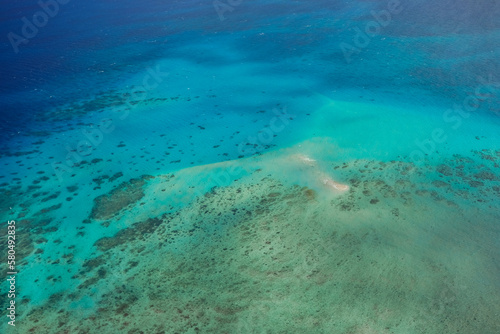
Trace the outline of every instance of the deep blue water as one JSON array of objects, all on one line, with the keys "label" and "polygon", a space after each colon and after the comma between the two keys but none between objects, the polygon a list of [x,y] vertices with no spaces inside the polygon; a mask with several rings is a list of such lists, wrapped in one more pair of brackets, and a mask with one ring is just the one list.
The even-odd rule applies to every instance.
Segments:
[{"label": "deep blue water", "polygon": [[[363,2],[322,1],[266,2],[241,3],[231,12],[225,12],[225,21],[220,21],[212,3],[191,1],[149,1],[144,4],[126,0],[120,3],[88,1],[84,3],[73,1],[61,5],[55,17],[50,19],[27,44],[20,44],[17,54],[8,39],[3,37],[1,48],[2,66],[1,103],[6,127],[1,130],[3,135],[30,123],[37,113],[52,108],[65,101],[95,94],[118,86],[121,78],[115,73],[134,73],[143,69],[145,65],[162,58],[179,56],[196,62],[224,64],[224,55],[192,51],[187,53],[181,49],[187,44],[194,45],[202,41],[209,45],[229,38],[228,43],[244,54],[246,62],[283,63],[288,59],[302,56],[309,57],[316,67],[323,66],[327,71],[309,73],[309,66],[291,67],[277,70],[293,71],[297,76],[312,75],[328,88],[363,87],[370,89],[390,89],[402,85],[430,90],[433,94],[455,97],[477,81],[477,77],[498,73],[498,4],[492,0],[478,4],[471,1],[448,1],[436,3],[428,1],[415,1],[401,4],[402,11],[392,17],[389,25],[358,55],[353,55],[353,62],[347,66],[338,44],[345,42],[352,44],[353,26],[362,28],[373,18],[369,11],[386,9],[387,1]],[[14,1],[2,6],[2,30],[6,38],[9,31],[21,35],[22,17],[30,18],[41,9],[34,1]],[[258,34],[267,30],[265,37]]]}]

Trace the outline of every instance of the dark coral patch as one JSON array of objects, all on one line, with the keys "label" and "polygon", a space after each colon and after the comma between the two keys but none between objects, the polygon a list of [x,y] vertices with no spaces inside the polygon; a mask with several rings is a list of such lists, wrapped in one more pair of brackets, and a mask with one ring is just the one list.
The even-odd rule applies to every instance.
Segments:
[{"label": "dark coral patch", "polygon": [[312,189],[307,188],[307,189],[304,190],[304,193],[307,199],[310,200],[314,200],[316,197],[316,192]]},{"label": "dark coral patch", "polygon": [[83,264],[82,266],[84,269],[79,273],[81,274],[85,274],[93,270],[98,268],[102,265],[106,263],[106,261],[104,257],[102,256],[100,256],[98,257],[86,260]]},{"label": "dark coral patch", "polygon": [[135,223],[130,227],[126,229],[119,231],[115,236],[111,237],[105,237],[100,239],[96,241],[94,245],[101,251],[106,251],[115,247],[125,244],[131,240],[137,239],[141,239],[145,236],[153,233],[164,220],[162,216],[162,218],[151,218],[145,221]]},{"label": "dark coral patch", "polygon": [[76,185],[72,185],[74,186],[68,186],[67,189],[69,192],[74,192],[78,190],[78,186]]},{"label": "dark coral patch", "polygon": [[493,173],[492,172],[487,170],[484,170],[474,175],[477,179],[483,180],[487,180],[492,181],[497,180],[497,176]]},{"label": "dark coral patch", "polygon": [[41,202],[45,202],[50,200],[55,199],[60,195],[60,192],[55,192],[57,193],[54,193],[51,195],[47,197],[42,199]]},{"label": "dark coral patch", "polygon": [[52,211],[54,211],[60,208],[63,205],[60,203],[55,205],[54,205],[50,207],[42,209],[43,210],[40,210],[38,214],[41,214],[46,213]]},{"label": "dark coral patch", "polygon": [[451,176],[453,175],[453,171],[451,167],[446,165],[445,165],[442,164],[437,167],[437,171],[441,174],[445,176]]},{"label": "dark coral patch", "polygon": [[138,201],[144,197],[143,188],[147,180],[154,177],[147,175],[137,179],[131,179],[130,181],[121,183],[118,187],[114,189],[107,194],[99,196],[94,199],[94,205],[90,217],[92,219],[105,220],[114,216],[126,207]]},{"label": "dark coral patch", "polygon": [[436,187],[440,188],[449,186],[449,184],[440,180],[435,180],[437,181],[433,181],[432,184],[433,185]]},{"label": "dark coral patch", "polygon": [[110,182],[114,182],[117,179],[123,176],[123,173],[122,172],[118,172],[116,173],[112,176],[110,177],[108,181]]}]

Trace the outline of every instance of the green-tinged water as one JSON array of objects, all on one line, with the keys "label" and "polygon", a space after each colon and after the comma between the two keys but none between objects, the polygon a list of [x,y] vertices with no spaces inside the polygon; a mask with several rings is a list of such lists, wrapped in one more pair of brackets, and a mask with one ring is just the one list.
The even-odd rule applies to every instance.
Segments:
[{"label": "green-tinged water", "polygon": [[[499,190],[486,171],[494,166],[490,156],[478,153],[473,159],[455,156],[418,170],[403,161],[357,160],[339,161],[334,153],[337,149],[325,139],[317,138],[285,150],[243,160],[182,170],[177,173],[136,179],[94,203],[91,220],[80,228],[82,238],[61,238],[63,249],[23,272],[44,283],[48,303],[41,305],[29,304],[19,327],[24,330],[31,328],[50,332],[55,323],[68,332],[89,331],[111,333],[138,327],[145,332],[226,333],[478,333],[493,333],[498,327],[498,266],[493,249],[498,248],[498,213],[488,209],[495,205]],[[347,192],[337,191],[317,180],[327,173],[351,187]],[[122,191],[140,195],[123,203]],[[91,253],[81,254],[83,242],[93,244]],[[481,185],[474,184],[482,171]],[[300,159],[306,153],[311,162]]]}]

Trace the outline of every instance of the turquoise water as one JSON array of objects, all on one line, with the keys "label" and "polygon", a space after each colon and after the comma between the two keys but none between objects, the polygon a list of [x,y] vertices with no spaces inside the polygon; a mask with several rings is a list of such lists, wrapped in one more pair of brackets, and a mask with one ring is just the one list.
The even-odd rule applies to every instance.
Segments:
[{"label": "turquoise water", "polygon": [[[402,1],[394,9],[390,2],[341,2],[311,1],[221,2],[176,2],[66,3],[27,44],[19,44],[17,53],[7,38],[2,45],[3,68],[0,101],[2,106],[1,175],[2,231],[7,231],[7,220],[16,220],[16,327],[1,322],[2,332],[73,333],[476,333],[500,333],[500,276],[499,89],[499,6],[495,1],[463,2]],[[29,3],[4,5],[1,31],[21,33],[23,15],[29,18],[41,8]],[[372,26],[376,32],[356,40],[357,30]],[[0,299],[6,309],[8,285],[4,282]],[[372,10],[382,23],[376,27]],[[7,272],[6,260],[1,263],[2,272]],[[390,20],[383,12],[392,8]]]}]

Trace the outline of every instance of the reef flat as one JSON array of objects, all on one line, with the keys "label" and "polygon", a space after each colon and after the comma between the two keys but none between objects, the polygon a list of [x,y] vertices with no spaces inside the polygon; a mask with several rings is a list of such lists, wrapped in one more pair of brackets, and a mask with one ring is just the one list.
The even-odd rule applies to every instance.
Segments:
[{"label": "reef flat", "polygon": [[[40,274],[38,279],[45,284],[63,284],[71,288],[51,295],[46,302],[36,306],[26,302],[28,310],[21,315],[20,328],[27,332],[84,332],[97,330],[104,333],[120,331],[154,333],[248,333],[252,332],[321,333],[333,331],[340,333],[437,333],[458,331],[492,333],[498,330],[498,270],[488,245],[494,244],[498,227],[490,223],[498,220],[498,212],[483,209],[495,203],[498,193],[496,178],[489,172],[498,162],[498,152],[476,152],[474,160],[456,156],[423,169],[401,161],[354,160],[347,162],[315,160],[322,169],[349,185],[348,192],[336,193],[315,180],[316,172],[304,177],[310,167],[294,162],[298,152],[318,147],[318,143],[302,143],[295,147],[243,160],[190,168],[170,174],[131,180],[94,201],[93,213],[82,227],[82,233],[105,220],[104,229],[119,227],[116,232],[89,236],[91,254],[83,259],[71,237],[58,245],[67,251],[64,269],[71,267],[71,276],[64,279]],[[178,190],[193,187],[197,188],[177,202]],[[31,258],[34,264],[44,260],[35,251]],[[234,177],[221,184],[220,172]],[[121,192],[128,190],[131,200],[124,203]],[[35,249],[45,249],[43,242]]]}]

